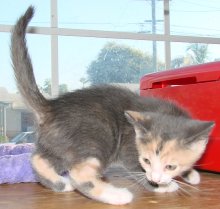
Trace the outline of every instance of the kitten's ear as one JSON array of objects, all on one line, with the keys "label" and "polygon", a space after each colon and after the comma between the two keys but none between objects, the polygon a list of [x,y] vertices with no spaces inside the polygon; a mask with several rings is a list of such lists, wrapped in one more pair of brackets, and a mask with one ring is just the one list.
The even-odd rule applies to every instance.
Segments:
[{"label": "kitten's ear", "polygon": [[152,122],[152,118],[148,115],[145,113],[133,111],[125,111],[125,115],[129,123],[131,123],[133,126],[136,134],[136,138],[143,140],[141,141],[145,143],[149,140],[148,134],[149,136],[151,123]]},{"label": "kitten's ear", "polygon": [[187,130],[187,134],[186,143],[188,144],[193,143],[199,141],[204,141],[205,144],[205,146],[208,141],[209,135],[211,131],[215,124],[216,123],[209,121],[211,122],[204,121],[192,120],[188,122],[187,125],[188,126],[186,132]]},{"label": "kitten's ear", "polygon": [[135,124],[136,123],[144,120],[144,117],[142,113],[134,111],[125,111],[125,115],[127,119],[131,124]]}]

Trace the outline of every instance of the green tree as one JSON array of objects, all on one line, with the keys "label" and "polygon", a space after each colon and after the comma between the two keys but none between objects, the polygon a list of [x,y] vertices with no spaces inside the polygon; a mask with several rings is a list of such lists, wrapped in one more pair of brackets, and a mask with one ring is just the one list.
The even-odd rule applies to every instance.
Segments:
[{"label": "green tree", "polygon": [[184,57],[177,57],[172,60],[171,61],[171,68],[178,68],[183,66],[184,64]]},{"label": "green tree", "polygon": [[68,88],[67,84],[60,84],[59,87],[59,94],[66,94],[64,93],[68,92]]},{"label": "green tree", "polygon": [[184,56],[177,57],[172,60],[171,61],[171,68],[178,68],[183,66],[195,64],[199,64],[204,63],[208,61],[208,45],[206,44],[202,44],[197,43],[193,44],[190,44],[186,49],[187,54]]},{"label": "green tree", "polygon": [[[139,82],[140,77],[145,74],[153,71],[152,66],[152,58],[150,55],[146,54],[139,50],[130,47],[125,45],[119,45],[113,42],[109,42],[101,50],[96,60],[92,61],[87,70],[88,78],[88,82],[89,80],[92,84],[109,83],[135,83]],[[161,62],[159,66],[162,66]]]},{"label": "green tree", "polygon": [[51,95],[51,80],[49,79],[45,79],[45,80],[42,87],[40,87],[41,90],[46,93],[50,95]]},{"label": "green tree", "polygon": [[8,142],[8,138],[0,135],[0,143],[4,143]]},{"label": "green tree", "polygon": [[205,63],[208,59],[208,45],[206,44],[195,43],[193,44],[192,44],[188,46],[186,51],[188,52],[188,56],[190,57],[192,64],[196,64]]},{"label": "green tree", "polygon": [[[46,79],[44,82],[43,87],[40,87],[40,90],[50,95],[51,95],[51,81],[50,79]],[[67,84],[60,84],[59,87],[59,94],[63,94],[67,92],[68,92],[68,88]]]}]

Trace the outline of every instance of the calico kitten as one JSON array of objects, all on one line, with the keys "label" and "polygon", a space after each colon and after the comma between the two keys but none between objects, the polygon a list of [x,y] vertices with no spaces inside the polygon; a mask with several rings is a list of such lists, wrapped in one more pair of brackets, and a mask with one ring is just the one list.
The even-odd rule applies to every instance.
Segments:
[{"label": "calico kitten", "polygon": [[32,66],[25,39],[26,28],[34,13],[33,7],[29,7],[25,14],[19,19],[14,28],[11,39],[11,56],[18,88],[27,104],[33,111],[37,120],[37,127],[38,139],[36,143],[36,149],[32,157],[32,164],[38,178],[43,185],[59,192],[70,191],[76,189],[85,195],[93,199],[107,203],[117,205],[129,203],[133,198],[132,192],[125,188],[118,188],[103,180],[101,175],[114,161],[119,163],[138,180],[139,176],[134,174],[139,172],[146,176],[144,186],[156,192],[171,192],[177,190],[178,186],[172,179],[183,174],[186,181],[196,185],[200,180],[198,172],[192,169],[193,164],[198,160],[204,151],[208,140],[208,135],[213,126],[213,122],[204,122],[192,119],[186,111],[171,102],[152,98],[143,98],[125,89],[105,85],[92,87],[65,94],[55,99],[47,100],[40,92],[36,84]]}]

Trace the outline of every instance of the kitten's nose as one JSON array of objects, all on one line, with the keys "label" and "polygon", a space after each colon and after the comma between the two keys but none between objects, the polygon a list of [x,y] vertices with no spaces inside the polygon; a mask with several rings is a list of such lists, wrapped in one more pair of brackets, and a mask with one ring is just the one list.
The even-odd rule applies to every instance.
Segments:
[{"label": "kitten's nose", "polygon": [[151,180],[155,183],[159,183],[161,179],[161,174],[157,172],[152,172],[152,174],[151,178],[152,176]]}]

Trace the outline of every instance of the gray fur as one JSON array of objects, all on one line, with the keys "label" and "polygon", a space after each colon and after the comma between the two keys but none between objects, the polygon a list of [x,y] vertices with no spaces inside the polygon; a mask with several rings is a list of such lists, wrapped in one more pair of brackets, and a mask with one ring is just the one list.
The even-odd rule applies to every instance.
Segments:
[{"label": "gray fur", "polygon": [[[104,171],[111,163],[117,161],[122,163],[127,170],[132,171],[143,171],[138,161],[138,153],[136,148],[134,127],[138,127],[142,129],[144,135],[149,131],[153,137],[164,136],[164,144],[168,140],[175,138],[179,141],[180,145],[185,146],[182,140],[191,137],[191,140],[197,140],[201,130],[195,125],[200,126],[207,127],[205,132],[201,133],[207,136],[212,124],[206,124],[192,120],[187,112],[172,102],[151,98],[143,98],[133,93],[126,89],[106,85],[87,88],[63,95],[55,99],[49,100],[45,99],[39,90],[35,81],[33,70],[25,39],[25,34],[26,28],[33,15],[34,11],[33,7],[29,7],[27,11],[18,21],[13,31],[11,41],[11,55],[18,88],[20,92],[37,117],[38,123],[38,139],[36,143],[36,150],[34,154],[38,154],[49,161],[57,173],[68,171],[75,165],[82,162],[89,157],[96,157],[101,163],[101,168],[100,172]],[[144,115],[150,116],[151,121],[134,121],[131,116],[130,120],[124,114],[125,110],[130,110],[140,112]],[[43,184],[49,187],[54,187],[56,191],[64,188],[64,184],[59,184],[52,186],[50,181],[40,178]],[[89,183],[83,186],[91,188],[93,185]],[[145,142],[147,143],[154,139],[149,138]],[[194,129],[188,124],[194,124]],[[158,150],[162,149],[163,145],[161,145]],[[195,139],[191,136],[196,136]]]},{"label": "gray fur", "polygon": [[27,102],[29,106],[35,113],[38,118],[43,117],[42,112],[45,112],[48,107],[47,100],[41,95],[37,86],[33,72],[33,69],[31,61],[26,44],[25,33],[28,24],[34,14],[34,8],[30,6],[24,15],[24,16],[19,19],[12,32],[11,41],[11,57],[16,79],[17,81],[17,86],[20,92],[25,100],[29,98]]}]

